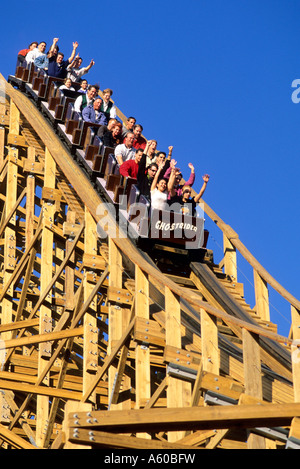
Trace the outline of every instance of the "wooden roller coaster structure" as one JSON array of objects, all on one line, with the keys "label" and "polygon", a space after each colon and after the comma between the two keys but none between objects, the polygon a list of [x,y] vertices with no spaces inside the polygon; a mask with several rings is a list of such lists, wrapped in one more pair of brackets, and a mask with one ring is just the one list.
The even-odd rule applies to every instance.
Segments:
[{"label": "wooden roller coaster structure", "polygon": [[[1,263],[0,282],[0,436],[1,448],[34,449],[97,448],[167,450],[286,448],[300,448],[300,356],[298,349],[300,338],[300,302],[282,287],[247,250],[236,233],[203,201],[205,213],[223,232],[224,256],[219,264],[214,263],[212,253],[208,251],[201,262],[192,262],[181,270],[171,264],[157,263],[124,235],[115,218],[109,213],[104,217],[116,234],[105,239],[99,237],[97,229],[104,221],[98,209],[105,201],[34,101],[0,76],[0,259]],[[270,319],[269,288],[276,290],[291,306],[292,327],[289,337],[280,336]],[[237,251],[253,267],[256,305],[251,309],[244,299],[243,285],[237,280]]]}]

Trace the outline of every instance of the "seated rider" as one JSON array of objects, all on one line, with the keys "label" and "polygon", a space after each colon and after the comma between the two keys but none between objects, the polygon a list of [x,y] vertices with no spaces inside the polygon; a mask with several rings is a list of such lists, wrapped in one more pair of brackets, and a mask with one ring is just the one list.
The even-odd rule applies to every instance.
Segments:
[{"label": "seated rider", "polygon": [[171,171],[170,176],[168,180],[164,178],[159,178],[159,176],[164,167],[165,163],[160,163],[160,164],[151,184],[151,208],[159,210],[169,210],[168,200],[168,196],[171,192],[173,188],[175,180],[175,167],[176,163],[175,160],[171,160],[170,165]]},{"label": "seated rider", "polygon": [[198,194],[193,197],[191,195],[192,190],[190,186],[184,185],[182,188],[182,195],[177,195],[174,188],[173,188],[169,202],[170,210],[176,212],[180,212],[186,215],[195,216],[197,215],[196,208],[198,202],[199,202],[205,191],[210,177],[207,173],[203,177],[203,184]]},{"label": "seated rider", "polygon": [[[177,195],[181,196],[182,194],[182,189],[184,186],[188,186],[192,187],[194,183],[195,179],[195,171],[194,167],[192,163],[189,163],[188,165],[191,171],[189,179],[184,183],[186,184],[180,184],[180,183],[182,179],[182,174],[179,168],[176,168],[175,181],[174,188],[176,196]],[[165,173],[165,177],[168,178],[170,174],[170,170],[168,168]]]},{"label": "seated rider", "polygon": [[121,175],[127,178],[129,177],[132,178],[136,179],[137,177],[140,162],[143,154],[143,150],[141,149],[137,149],[139,150],[136,150],[134,159],[127,160],[123,163],[120,166],[119,171]]},{"label": "seated rider", "polygon": [[102,99],[100,98],[96,98],[94,102],[91,104],[85,107],[82,112],[82,117],[84,121],[92,123],[99,125],[107,125],[107,121],[105,115],[100,110],[101,105],[102,103]]}]

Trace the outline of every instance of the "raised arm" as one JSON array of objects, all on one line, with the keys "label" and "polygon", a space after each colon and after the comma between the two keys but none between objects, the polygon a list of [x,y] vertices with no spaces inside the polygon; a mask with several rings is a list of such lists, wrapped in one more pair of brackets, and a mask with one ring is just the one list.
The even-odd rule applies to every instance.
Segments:
[{"label": "raised arm", "polygon": [[70,64],[73,60],[75,56],[78,45],[78,42],[73,42],[73,47],[71,55],[68,60],[68,61]]},{"label": "raised arm", "polygon": [[167,186],[168,191],[172,197],[174,194],[174,190],[173,190],[175,182],[176,166],[177,163],[173,158],[170,163],[170,167],[171,171]]},{"label": "raised arm", "polygon": [[195,178],[195,171],[194,167],[192,163],[189,163],[188,165],[191,171],[190,176],[188,180],[189,181],[186,181],[185,185],[192,186],[194,184]]},{"label": "raised arm", "polygon": [[95,63],[93,59],[92,59],[90,63],[86,68],[85,66],[85,72],[87,72],[93,67]]},{"label": "raised arm", "polygon": [[77,59],[79,56],[79,54],[77,54],[73,59],[69,65],[68,66],[68,70],[74,67],[75,64]]},{"label": "raised arm", "polygon": [[152,191],[156,188],[158,181],[160,172],[161,172],[165,164],[164,162],[160,164],[156,173],[152,182],[151,187],[151,191]]},{"label": "raised arm", "polygon": [[54,38],[51,46],[48,53],[48,58],[52,57],[54,54],[55,49],[57,45],[57,43],[59,40],[59,38]]},{"label": "raised arm", "polygon": [[169,150],[168,155],[166,159],[169,160],[171,159],[173,148],[173,146],[169,146],[168,149]]},{"label": "raised arm", "polygon": [[195,202],[198,203],[203,195],[206,189],[208,181],[209,181],[210,176],[207,174],[206,173],[203,177],[203,180],[204,182],[199,193],[194,197]]}]

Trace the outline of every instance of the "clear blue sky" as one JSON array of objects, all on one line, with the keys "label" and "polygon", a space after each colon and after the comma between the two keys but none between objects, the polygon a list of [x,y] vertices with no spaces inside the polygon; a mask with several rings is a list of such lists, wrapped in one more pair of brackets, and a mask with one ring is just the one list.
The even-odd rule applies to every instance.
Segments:
[{"label": "clear blue sky", "polygon": [[[300,105],[292,102],[292,81],[300,78],[300,0],[188,0],[182,3],[171,0],[153,0],[122,2],[118,0],[109,3],[72,1],[43,3],[31,0],[24,2],[5,2],[1,7],[1,35],[2,39],[0,71],[5,78],[14,70],[16,53],[33,40],[45,40],[50,45],[54,36],[59,38],[60,49],[68,56],[71,51],[73,41],[79,41],[79,52],[86,64],[93,58],[96,64],[87,77],[91,83],[99,82],[101,89],[109,87],[114,90],[113,99],[126,116],[133,115],[144,127],[144,135],[157,139],[159,148],[165,151],[170,144],[174,146],[174,155],[186,179],[189,175],[187,164],[193,162],[196,169],[195,190],[201,188],[201,174],[209,173],[211,178],[204,198],[217,214],[239,234],[241,240],[271,275],[296,297],[300,298],[298,267],[300,259],[299,237]],[[290,323],[290,308],[279,300],[271,297],[272,320],[279,325],[279,332],[288,335]],[[213,224],[206,223],[212,232],[208,247],[214,250],[216,262],[222,258],[221,240]],[[250,286],[253,282],[252,271],[241,263],[238,280]],[[249,303],[254,306],[250,296]]]}]

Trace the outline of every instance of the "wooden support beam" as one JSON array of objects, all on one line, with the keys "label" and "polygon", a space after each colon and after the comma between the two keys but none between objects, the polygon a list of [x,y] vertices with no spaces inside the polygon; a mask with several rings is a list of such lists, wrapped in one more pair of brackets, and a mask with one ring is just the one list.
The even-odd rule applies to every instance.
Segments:
[{"label": "wooden support beam", "polygon": [[[42,208],[43,224],[43,228],[41,246],[41,269],[40,286],[41,292],[45,291],[52,279],[53,259],[53,247],[54,239],[53,232],[47,228],[47,223],[51,226],[54,222],[55,210],[55,203],[43,201]],[[47,427],[49,412],[49,401],[46,397],[38,395],[37,400],[37,418],[36,439],[38,446],[43,446],[44,437]],[[39,333],[43,334],[52,330],[52,319],[51,302],[52,294],[50,289],[45,296],[45,300],[41,305],[39,318],[40,316]],[[45,150],[45,173],[44,186],[55,188],[56,180],[55,182],[56,165],[54,160],[48,149]],[[38,370],[39,375],[47,365],[47,361],[51,356],[51,346],[50,342],[44,342],[39,346],[38,361]],[[47,376],[43,384],[49,385],[49,380]]]},{"label": "wooden support beam", "polygon": [[[244,369],[245,391],[247,394],[258,399],[262,399],[262,383],[261,372],[260,349],[258,342],[258,337],[248,332],[247,330],[243,329],[243,357]],[[265,443],[263,437],[253,434],[249,434],[248,443],[248,449],[265,449]]]},{"label": "wooden support beam", "polygon": [[292,328],[292,333],[293,343],[291,347],[291,356],[293,375],[293,380],[294,398],[295,402],[300,402],[300,311],[293,306],[291,306]]},{"label": "wooden support beam", "polygon": [[[89,309],[84,316],[84,334],[83,357],[83,395],[85,393],[93,381],[98,367],[98,332],[96,312],[97,312],[97,297],[94,297],[90,303]],[[85,254],[97,256],[97,251],[96,223],[87,209],[85,211]],[[84,270],[84,301],[88,298],[94,286],[89,280],[88,273],[95,272],[85,267]],[[95,402],[95,397],[90,396],[90,400]]]},{"label": "wooden support beam", "polygon": [[75,430],[69,428],[66,437],[67,440],[75,444],[81,444],[86,448],[84,445],[90,445],[94,448],[125,450],[131,449],[138,450],[173,450],[196,451],[198,448],[191,446],[180,444],[170,443],[164,440],[151,440],[139,437],[124,435],[117,435],[109,432],[93,431],[82,429]]},{"label": "wooden support beam", "polygon": [[[150,399],[151,391],[150,387],[151,383],[150,370],[150,353],[149,344],[146,338],[143,343],[137,343],[136,350],[136,408],[141,408],[141,403]],[[136,303],[136,317],[139,317],[149,321],[149,283],[148,276],[137,266],[135,266],[135,281]]]},{"label": "wooden support beam", "polygon": [[13,432],[9,430],[4,426],[0,424],[0,437],[5,441],[10,444],[13,448],[18,449],[29,450],[38,449],[37,447],[29,443],[23,438],[17,435]]},{"label": "wooden support beam", "polygon": [[[110,401],[109,408],[111,404],[117,404],[120,393],[121,387],[127,359],[129,352],[129,348],[131,337],[128,337],[127,341],[123,345],[121,354],[119,360],[115,378],[114,386]],[[135,302],[132,303],[130,321],[135,317],[135,324],[136,326],[137,319],[135,316]]]},{"label": "wooden support beam", "polygon": [[269,297],[268,286],[266,282],[259,274],[255,269],[254,272],[254,286],[255,290],[256,308],[256,313],[261,319],[266,321],[270,321]]},{"label": "wooden support beam", "polygon": [[[130,309],[126,308],[121,305],[115,299],[109,302],[109,316],[108,339],[108,353],[110,356],[114,348],[114,344],[122,338],[125,330],[127,330],[130,318]],[[110,267],[109,284],[109,288],[115,288],[121,291],[123,287],[123,282],[122,278],[123,272],[122,257],[122,253],[116,244],[114,239],[109,238],[109,263]],[[113,365],[110,366],[108,371],[109,383],[109,401],[111,401],[116,381],[117,368]],[[119,408],[130,408],[131,406],[130,397],[120,402],[121,403],[111,405],[112,410]],[[122,385],[122,392],[129,391],[131,387],[131,381],[128,376],[124,375]]]},{"label": "wooden support beam", "polygon": [[[0,167],[2,167],[4,161],[4,157],[5,139],[5,128],[1,126],[0,125]],[[1,125],[1,122],[0,124]]]},{"label": "wooden support beam", "polygon": [[86,413],[79,413],[75,418],[69,415],[68,418],[70,427],[87,428],[91,429],[96,428],[102,431],[110,431],[122,433],[129,433],[139,431],[149,431],[154,432],[159,431],[163,428],[166,431],[199,430],[233,428],[244,428],[284,426],[290,425],[294,417],[300,417],[300,403],[288,403],[290,404],[246,405],[240,405],[170,408],[161,408],[130,410],[100,411],[92,411],[90,417],[90,421],[87,422]]},{"label": "wooden support beam", "polygon": [[109,356],[106,357],[102,366],[97,372],[97,374],[93,382],[90,387],[82,397],[82,403],[87,401],[106,372],[108,371],[116,357],[121,348],[123,347],[132,331],[134,327],[135,318],[133,318],[126,329],[123,335],[116,344]]},{"label": "wooden support beam", "polygon": [[224,234],[223,235],[224,257],[224,270],[225,274],[229,276],[232,280],[233,281],[237,281],[237,260],[236,249],[228,237]]},{"label": "wooden support beam", "polygon": [[[73,414],[73,416],[77,414],[79,411],[83,412],[85,411],[86,413],[92,410],[92,404],[88,403],[76,402],[72,402],[68,401],[66,404],[66,408],[65,409],[66,415]],[[80,442],[76,439],[76,441],[72,440],[72,438],[67,438],[65,443],[64,445],[64,449],[86,449],[91,447],[85,444],[80,446]],[[69,431],[68,422],[65,418],[63,426],[63,430],[66,435],[69,435]],[[73,438],[76,432],[72,431]]]},{"label": "wooden support beam", "polygon": [[208,313],[203,309],[200,310],[201,322],[201,330],[202,358],[203,370],[208,371],[217,375],[219,374],[220,370],[219,345],[218,347],[218,331],[217,322],[216,318]]},{"label": "wooden support beam", "polygon": [[[165,291],[166,326],[166,346],[171,346],[181,349],[181,321],[180,298],[176,295],[168,288],[166,286]],[[183,406],[189,406],[191,402],[191,385],[190,383],[172,376],[169,377],[167,392],[167,404],[168,408],[179,408]],[[184,433],[180,432],[168,432],[168,441],[173,443],[178,440],[184,437]]]}]

